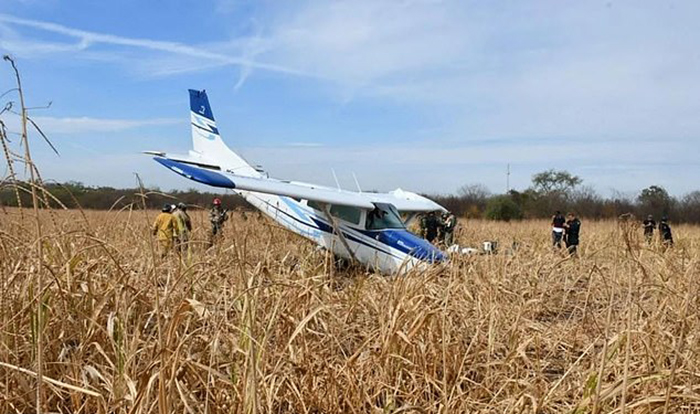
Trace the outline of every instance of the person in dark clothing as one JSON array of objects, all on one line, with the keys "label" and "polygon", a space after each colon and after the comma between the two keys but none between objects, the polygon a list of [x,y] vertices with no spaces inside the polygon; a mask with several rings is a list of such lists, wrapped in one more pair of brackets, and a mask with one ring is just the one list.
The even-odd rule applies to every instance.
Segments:
[{"label": "person in dark clothing", "polygon": [[561,248],[561,243],[564,232],[565,219],[563,215],[562,215],[560,211],[556,211],[552,218],[552,242],[554,247]]},{"label": "person in dark clothing", "polygon": [[565,227],[565,244],[568,251],[571,256],[575,255],[577,251],[577,247],[579,244],[579,236],[581,224],[580,220],[576,217],[575,213],[571,212],[567,214],[567,219],[568,219],[564,225]]},{"label": "person in dark clothing", "polygon": [[668,218],[663,216],[659,225],[659,232],[663,245],[667,247],[671,247],[674,243],[673,240],[671,228],[668,222]]},{"label": "person in dark clothing", "polygon": [[645,239],[648,244],[652,243],[653,233],[656,227],[656,223],[652,215],[648,215],[647,219],[643,221],[644,235]]},{"label": "person in dark clothing", "polygon": [[430,212],[422,217],[421,224],[421,236],[427,240],[427,241],[432,242],[437,238],[438,234],[439,221],[436,216],[435,212]]}]

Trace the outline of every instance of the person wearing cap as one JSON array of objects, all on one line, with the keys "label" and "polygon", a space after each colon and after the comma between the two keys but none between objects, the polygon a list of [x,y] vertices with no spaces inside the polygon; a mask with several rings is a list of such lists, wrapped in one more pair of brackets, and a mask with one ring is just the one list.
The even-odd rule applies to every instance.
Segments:
[{"label": "person wearing cap", "polygon": [[176,221],[176,235],[177,233],[176,246],[177,250],[181,253],[186,253],[188,249],[189,236],[192,229],[191,220],[187,212],[187,205],[181,202],[177,206],[173,214]]},{"label": "person wearing cap", "polygon": [[648,215],[647,219],[643,221],[644,236],[647,243],[649,244],[652,242],[653,234],[654,231],[656,227],[656,223],[652,215]]},{"label": "person wearing cap", "polygon": [[222,204],[220,198],[215,198],[210,212],[210,221],[212,226],[211,231],[209,245],[212,246],[214,242],[214,238],[221,233],[224,222],[228,220],[228,211],[222,208]]},{"label": "person wearing cap", "polygon": [[172,206],[169,204],[165,204],[162,209],[161,213],[157,216],[152,229],[152,234],[157,237],[159,243],[161,248],[161,256],[164,257],[172,250],[173,244],[173,239],[175,235],[176,227],[176,223],[175,219],[171,213]]},{"label": "person wearing cap", "polygon": [[661,220],[659,227],[659,232],[662,242],[665,247],[671,247],[674,243],[672,235],[671,227],[668,223],[668,218],[664,216]]}]

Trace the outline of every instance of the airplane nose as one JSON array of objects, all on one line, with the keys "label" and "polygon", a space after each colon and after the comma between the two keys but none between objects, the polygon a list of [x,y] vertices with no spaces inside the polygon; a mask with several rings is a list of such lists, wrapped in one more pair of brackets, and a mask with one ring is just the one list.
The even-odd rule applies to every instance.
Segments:
[{"label": "airplane nose", "polygon": [[381,241],[407,253],[420,260],[430,263],[437,263],[447,260],[447,256],[440,250],[426,240],[421,238],[406,230],[399,231],[387,231],[380,233]]}]

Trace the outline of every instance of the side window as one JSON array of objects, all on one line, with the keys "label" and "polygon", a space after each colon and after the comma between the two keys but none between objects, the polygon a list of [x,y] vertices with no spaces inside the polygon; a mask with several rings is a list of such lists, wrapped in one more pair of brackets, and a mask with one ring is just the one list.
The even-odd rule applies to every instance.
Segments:
[{"label": "side window", "polygon": [[405,229],[405,226],[397,210],[393,205],[384,203],[375,203],[376,208],[368,213],[366,225],[367,229],[379,230],[388,228]]},{"label": "side window", "polygon": [[307,206],[319,211],[324,211],[324,210],[323,206],[319,203],[315,201],[311,200],[308,200],[307,205]]},{"label": "side window", "polygon": [[339,218],[347,222],[355,224],[360,224],[362,210],[358,208],[354,207],[338,205],[332,205],[330,211],[332,216]]},{"label": "side window", "polygon": [[[362,210],[358,208],[348,206],[338,205],[331,205],[330,212],[332,216],[353,224],[360,224],[362,216]],[[307,206],[321,212],[325,211],[322,204],[312,200],[308,200]]]}]

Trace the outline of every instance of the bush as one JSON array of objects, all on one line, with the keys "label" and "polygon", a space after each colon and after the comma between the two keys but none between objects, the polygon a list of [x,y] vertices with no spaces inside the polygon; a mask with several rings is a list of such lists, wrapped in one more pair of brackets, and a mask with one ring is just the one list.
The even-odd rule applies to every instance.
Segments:
[{"label": "bush", "polygon": [[499,195],[501,196],[496,196],[490,199],[487,205],[485,215],[486,213],[486,218],[493,220],[508,221],[515,219],[521,219],[523,216],[520,206],[512,200],[510,196],[506,195]]}]

